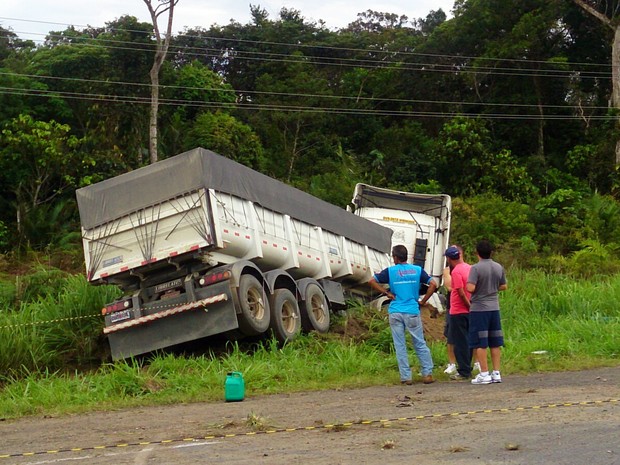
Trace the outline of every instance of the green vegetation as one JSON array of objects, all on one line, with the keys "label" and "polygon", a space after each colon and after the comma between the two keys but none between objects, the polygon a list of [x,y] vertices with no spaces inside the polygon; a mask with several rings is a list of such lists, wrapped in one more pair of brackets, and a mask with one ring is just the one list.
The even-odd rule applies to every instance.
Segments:
[{"label": "green vegetation", "polygon": [[[620,244],[620,149],[617,117],[620,80],[609,73],[613,54],[608,27],[618,23],[618,12],[599,3],[587,12],[575,2],[555,0],[456,1],[449,18],[443,10],[432,11],[424,18],[410,18],[390,12],[365,11],[341,30],[329,30],[320,22],[308,21],[299,10],[284,8],[273,18],[260,6],[251,6],[249,22],[188,28],[173,36],[161,73],[158,150],[160,160],[200,145],[344,208],[357,181],[407,191],[445,193],[462,202],[462,233],[453,236],[466,245],[485,235],[508,251],[504,256],[519,263],[536,254],[545,269],[572,272],[581,265],[557,259],[585,249],[597,250],[601,266]],[[68,251],[80,241],[74,190],[148,164],[150,72],[154,57],[153,25],[119,11],[103,25],[52,31],[43,41],[22,41],[16,33],[0,26],[0,168],[0,253]]]},{"label": "green vegetation", "polygon": [[0,302],[0,371],[7,377],[21,377],[25,374],[63,370],[73,366],[87,366],[93,363],[99,363],[105,346],[101,332],[101,321],[100,310],[106,302],[114,299],[118,292],[114,287],[92,287],[82,276],[67,274],[55,269],[41,269],[24,277],[13,287],[5,286],[9,290]]},{"label": "green vegetation", "polygon": [[[159,154],[161,160],[199,144],[341,207],[349,203],[355,182],[408,191],[450,194],[454,204],[451,237],[472,258],[475,241],[485,236],[497,246],[496,258],[509,269],[510,290],[501,296],[506,333],[505,374],[618,364],[620,245],[620,153],[618,117],[620,79],[609,74],[613,47],[604,18],[617,29],[619,15],[598,2],[596,16],[572,2],[556,0],[456,1],[450,20],[441,9],[418,19],[367,10],[345,28],[333,31],[305,19],[299,11],[283,8],[274,20],[262,8],[252,5],[250,22],[189,28],[174,36],[161,75]],[[114,287],[90,287],[83,278],[60,270],[84,270],[75,189],[142,167],[148,162],[150,70],[153,58],[153,25],[119,13],[103,26],[53,31],[40,43],[21,40],[15,32],[0,27],[0,164],[0,417],[172,402],[221,399],[224,375],[231,369],[245,373],[249,394],[392,383],[397,377],[386,320],[368,309],[355,307],[335,326],[364,328],[358,338],[347,330],[320,337],[312,334],[280,348],[274,342],[229,344],[223,353],[188,357],[159,354],[148,360],[109,364],[99,309],[119,293]],[[443,341],[431,345],[436,364],[446,362]],[[45,266],[24,270],[43,255]]]},{"label": "green vegetation", "polygon": [[[385,315],[355,304],[345,316],[337,317],[333,325],[335,330],[323,336],[308,334],[282,347],[272,340],[250,343],[227,343],[224,352],[190,356],[159,353],[148,359],[109,363],[102,359],[93,365],[106,343],[100,339],[101,321],[95,318],[103,301],[111,297],[112,288],[93,288],[81,277],[66,276],[57,293],[22,303],[22,311],[0,310],[0,372],[4,373],[0,395],[0,419],[37,414],[54,415],[123,407],[201,401],[221,401],[226,373],[237,370],[243,373],[248,395],[393,384],[399,381],[391,346],[391,338]],[[539,271],[514,270],[509,271],[510,290],[502,294],[501,302],[506,341],[503,358],[503,371],[506,375],[536,371],[572,370],[602,366],[610,366],[620,364],[620,316],[615,304],[620,300],[620,275],[581,280]],[[432,341],[430,345],[437,368],[447,362],[444,341]],[[437,369],[438,378],[443,379],[442,371]]]}]

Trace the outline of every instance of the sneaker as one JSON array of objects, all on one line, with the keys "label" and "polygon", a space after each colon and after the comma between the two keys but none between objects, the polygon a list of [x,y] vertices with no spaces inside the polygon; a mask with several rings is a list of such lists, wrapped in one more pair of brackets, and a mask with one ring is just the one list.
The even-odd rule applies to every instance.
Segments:
[{"label": "sneaker", "polygon": [[456,381],[462,381],[467,380],[470,378],[463,376],[457,372],[457,373],[450,375],[450,379]]},{"label": "sneaker", "polygon": [[444,371],[444,373],[448,374],[449,375],[455,374],[457,371],[456,365],[451,363],[449,363]]},{"label": "sneaker", "polygon": [[472,372],[473,371],[481,372],[479,371],[481,371],[480,364],[479,362],[475,362],[473,366]]},{"label": "sneaker", "polygon": [[413,383],[413,381],[411,380],[401,380],[400,383],[404,385],[412,385]]},{"label": "sneaker", "polygon": [[499,371],[492,371],[491,374],[492,383],[500,383],[502,382],[501,375]]},{"label": "sneaker", "polygon": [[423,376],[422,379],[423,384],[430,384],[435,382],[434,377],[433,379],[432,375],[425,375],[427,376]]},{"label": "sneaker", "polygon": [[471,383],[476,385],[483,384],[490,384],[492,383],[492,379],[491,375],[488,374],[484,375],[480,372],[475,378],[471,380]]}]

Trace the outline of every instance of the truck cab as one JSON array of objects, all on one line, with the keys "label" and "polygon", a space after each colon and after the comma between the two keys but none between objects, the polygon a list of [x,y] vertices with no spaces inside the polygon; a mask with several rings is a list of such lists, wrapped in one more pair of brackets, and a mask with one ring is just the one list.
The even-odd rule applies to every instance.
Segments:
[{"label": "truck cab", "polygon": [[392,246],[399,244],[406,246],[409,252],[409,262],[420,266],[431,276],[441,283],[442,272],[445,265],[443,253],[449,245],[449,237],[451,214],[451,197],[444,194],[424,194],[399,191],[376,187],[361,183],[356,185],[352,201],[354,214],[393,230]]}]

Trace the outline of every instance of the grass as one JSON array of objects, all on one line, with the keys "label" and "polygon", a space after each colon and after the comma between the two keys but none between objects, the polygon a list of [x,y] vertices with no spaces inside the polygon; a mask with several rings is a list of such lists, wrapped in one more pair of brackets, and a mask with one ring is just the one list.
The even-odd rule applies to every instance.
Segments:
[{"label": "grass", "polygon": [[[0,372],[4,374],[0,381],[0,418],[13,418],[30,415],[57,415],[140,406],[203,401],[224,401],[224,382],[228,371],[243,372],[247,396],[276,393],[328,389],[339,389],[398,383],[398,374],[391,348],[391,338],[385,317],[367,308],[353,306],[346,317],[337,318],[333,326],[342,325],[347,319],[362,322],[363,337],[355,339],[315,334],[306,335],[282,347],[272,339],[253,344],[229,343],[224,353],[187,356],[160,353],[148,359],[92,364],[100,354],[101,319],[90,318],[116,292],[110,288],[94,288],[78,277],[69,276],[57,291],[20,304],[19,309],[0,309]],[[570,370],[619,365],[620,344],[620,314],[616,306],[620,298],[620,275],[580,281],[542,272],[513,270],[509,272],[509,290],[501,294],[502,318],[506,340],[502,362],[504,374]],[[446,350],[442,340],[429,343],[437,367],[446,363]],[[417,361],[411,350],[413,369],[417,369]],[[437,369],[438,378],[445,376]]]},{"label": "grass", "polygon": [[59,280],[56,271],[50,271],[57,283],[52,287],[39,285],[41,279],[23,294],[29,297],[11,306],[7,305],[0,306],[0,372],[7,376],[20,376],[44,370],[58,370],[94,363],[101,359],[101,351],[104,346],[101,334],[102,324],[100,310],[106,302],[113,300],[119,291],[111,287],[94,287],[88,284],[82,276],[68,275]]}]

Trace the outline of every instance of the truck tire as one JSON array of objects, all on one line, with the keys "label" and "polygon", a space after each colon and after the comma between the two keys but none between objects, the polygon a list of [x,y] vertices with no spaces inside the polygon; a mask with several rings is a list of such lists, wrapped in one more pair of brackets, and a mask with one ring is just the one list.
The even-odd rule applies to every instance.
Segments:
[{"label": "truck tire", "polygon": [[301,316],[302,329],[307,332],[313,330],[319,333],[325,333],[329,330],[330,320],[330,314],[328,305],[324,294],[320,287],[316,284],[310,284],[306,287],[305,294],[305,299],[302,303]]},{"label": "truck tire", "polygon": [[241,312],[238,316],[239,329],[245,335],[250,336],[262,334],[269,328],[270,320],[270,306],[263,287],[257,278],[249,274],[245,274],[240,277],[238,292]]},{"label": "truck tire", "polygon": [[277,340],[283,343],[295,339],[301,330],[301,324],[300,313],[298,303],[295,297],[291,291],[287,289],[277,289],[272,296],[271,305],[271,318],[270,327]]}]

